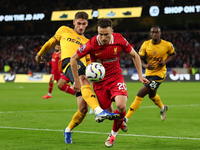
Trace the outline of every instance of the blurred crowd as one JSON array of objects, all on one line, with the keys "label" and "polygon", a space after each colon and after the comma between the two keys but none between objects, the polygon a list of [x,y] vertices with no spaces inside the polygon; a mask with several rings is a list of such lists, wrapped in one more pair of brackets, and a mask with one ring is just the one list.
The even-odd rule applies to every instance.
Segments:
[{"label": "blurred crowd", "polygon": [[[129,0],[100,0],[96,1],[92,0],[79,0],[67,1],[59,0],[55,1],[45,0],[40,1],[38,0],[13,0],[15,1],[7,0],[0,0],[0,14],[32,13],[39,12],[50,13],[57,10],[76,10],[89,9],[108,8],[131,7],[137,6],[148,7],[154,5],[162,7],[168,6],[189,5],[199,5],[199,0],[181,1],[183,0],[167,0],[169,1],[152,0],[148,1],[144,0],[137,1]],[[10,67],[14,73],[28,73],[37,72],[50,73],[51,67],[47,65],[51,58],[54,49],[50,50],[47,54],[44,55],[45,63],[38,64],[35,60],[35,57],[38,51],[42,46],[52,35],[46,35],[34,36],[27,33],[26,36],[8,36],[0,37],[0,72],[4,72],[5,67],[8,71]],[[166,28],[162,32],[162,39],[169,41],[173,44],[177,53],[176,59],[168,64],[167,63],[167,67],[174,68],[172,67],[181,68],[188,68],[195,67],[200,68],[200,35],[199,24],[195,25],[195,27],[190,26],[184,30],[173,28]],[[124,30],[123,21],[117,30],[127,39],[137,52],[138,52],[142,43],[146,40],[150,39],[148,31],[143,31],[131,32]],[[126,53],[122,52],[120,56],[120,63],[122,68],[133,68],[134,66],[132,59]],[[86,32],[85,37],[90,38],[97,33],[90,33]],[[177,25],[172,23],[173,27]],[[144,20],[145,23],[149,21]],[[192,30],[186,30],[188,29],[194,29]]]},{"label": "blurred crowd", "polygon": [[[41,36],[26,36],[6,37],[0,38],[1,42],[0,47],[0,71],[3,72],[4,70],[4,66],[6,65],[10,66],[13,72],[18,73],[26,73],[37,72],[50,73],[51,69],[47,62],[51,61],[52,52],[53,54],[54,49],[51,50],[43,56],[46,60],[45,63],[38,64],[35,60],[35,57],[38,51],[42,46],[51,36],[49,35]],[[169,41],[174,45],[177,55],[175,60],[166,65],[172,69],[173,67],[180,68],[188,68],[195,67],[200,68],[200,30],[196,30],[192,31],[162,31],[162,39]],[[142,43],[146,40],[150,39],[149,32],[125,32],[121,33],[130,43],[134,48],[138,52]],[[125,53],[123,51],[120,56],[120,64],[122,68],[135,68],[131,57]],[[85,36],[91,39],[91,35],[87,33]]]}]

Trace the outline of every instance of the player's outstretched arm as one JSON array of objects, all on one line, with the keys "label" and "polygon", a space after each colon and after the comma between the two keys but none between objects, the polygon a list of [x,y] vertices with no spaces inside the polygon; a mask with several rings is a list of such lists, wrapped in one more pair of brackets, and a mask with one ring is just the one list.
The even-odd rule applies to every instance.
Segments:
[{"label": "player's outstretched arm", "polygon": [[130,53],[128,54],[133,57],[132,58],[138,73],[140,82],[142,82],[144,84],[149,84],[149,80],[147,80],[147,79],[143,77],[142,69],[141,60],[139,56],[133,48],[132,49]]},{"label": "player's outstretched arm", "polygon": [[42,58],[43,57],[37,54],[35,57],[35,60],[39,63],[44,63],[44,59]]},{"label": "player's outstretched arm", "polygon": [[35,59],[38,63],[43,62],[44,62],[43,57],[42,59],[42,55],[49,51],[49,50],[55,46],[58,42],[55,38],[56,37],[53,37],[51,38],[45,43],[37,54],[35,58]]}]

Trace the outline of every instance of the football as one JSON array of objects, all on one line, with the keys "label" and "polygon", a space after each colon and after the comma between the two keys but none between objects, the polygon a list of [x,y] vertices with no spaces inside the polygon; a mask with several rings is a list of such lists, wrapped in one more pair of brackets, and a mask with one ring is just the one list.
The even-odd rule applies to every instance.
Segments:
[{"label": "football", "polygon": [[98,82],[102,80],[105,76],[105,69],[103,65],[100,63],[94,62],[90,64],[89,64],[86,69],[85,74],[88,79],[93,82]]}]

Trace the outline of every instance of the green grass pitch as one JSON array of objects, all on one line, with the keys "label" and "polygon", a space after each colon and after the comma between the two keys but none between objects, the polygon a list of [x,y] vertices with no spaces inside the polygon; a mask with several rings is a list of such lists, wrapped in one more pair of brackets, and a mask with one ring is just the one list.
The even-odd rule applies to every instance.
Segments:
[{"label": "green grass pitch", "polygon": [[[72,138],[73,140],[73,144],[65,144],[64,141],[63,131],[70,121],[77,108],[76,98],[59,90],[55,83],[51,99],[41,99],[48,91],[48,83],[22,83],[2,83],[0,86],[0,150],[84,150],[93,149],[97,150],[108,149],[104,144],[106,139],[112,128],[113,122],[106,120],[101,123],[96,123],[94,119],[94,114],[90,115],[87,115],[83,122],[73,130]],[[168,105],[169,107],[166,120],[162,122],[160,118],[160,111],[147,96],[143,100],[141,105],[128,121],[128,133],[123,133],[120,129],[114,145],[111,149],[116,150],[185,150],[200,150],[200,87],[199,82],[163,82],[158,90],[158,94],[159,94],[163,103]],[[142,84],[138,82],[127,83],[128,92],[129,96],[126,109],[128,112],[128,109],[138,91],[142,86]]]}]

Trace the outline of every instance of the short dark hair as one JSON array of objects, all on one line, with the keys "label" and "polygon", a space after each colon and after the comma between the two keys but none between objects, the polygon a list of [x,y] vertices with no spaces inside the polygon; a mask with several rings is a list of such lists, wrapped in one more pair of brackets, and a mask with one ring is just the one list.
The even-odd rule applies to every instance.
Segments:
[{"label": "short dark hair", "polygon": [[161,30],[160,26],[156,25],[153,25],[150,30],[153,28],[157,28],[160,29],[160,32]]},{"label": "short dark hair", "polygon": [[111,28],[113,27],[113,24],[111,20],[107,18],[102,18],[97,21],[97,26],[101,27],[102,28],[112,27]]},{"label": "short dark hair", "polygon": [[75,19],[79,19],[79,18],[83,19],[88,20],[88,14],[85,12],[77,12],[75,15]]}]

